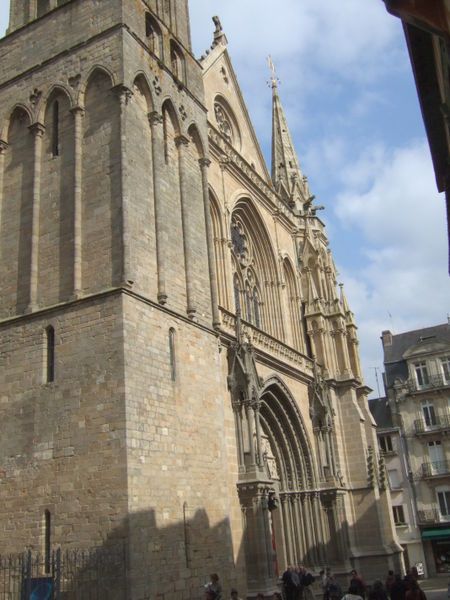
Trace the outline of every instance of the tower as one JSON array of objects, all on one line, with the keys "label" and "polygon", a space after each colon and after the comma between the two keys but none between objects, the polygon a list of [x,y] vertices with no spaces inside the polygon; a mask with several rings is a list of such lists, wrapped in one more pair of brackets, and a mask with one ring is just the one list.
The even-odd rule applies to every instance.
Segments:
[{"label": "tower", "polygon": [[[300,562],[315,570],[328,563],[337,573],[368,564],[374,555],[383,571],[398,564],[398,550],[375,467],[372,428],[357,358],[356,326],[345,298],[337,295],[335,270],[324,228],[296,155],[275,84],[273,88],[274,167],[269,175],[233,69],[219,18],[211,49],[198,62],[191,52],[187,1],[111,0],[78,0],[38,2],[13,1],[9,33],[0,43],[0,313],[1,351],[0,389],[1,455],[0,553],[58,548],[101,548],[107,556],[121,550],[125,575],[108,580],[99,597],[197,599],[209,574],[219,572],[226,594],[233,584],[253,598],[259,590],[271,597],[281,568]],[[81,582],[76,572],[70,585],[79,590]]]},{"label": "tower", "polygon": [[[0,511],[1,553],[51,547],[108,547],[123,543],[127,553],[129,597],[138,598],[159,592],[175,599],[180,581],[196,597],[205,577],[232,556],[229,520],[230,503],[226,489],[231,457],[217,432],[228,431],[216,330],[217,305],[211,303],[211,251],[208,240],[209,218],[207,128],[201,69],[191,52],[187,1],[142,2],[111,0],[107,9],[97,0],[52,1],[12,0],[9,34],[0,41],[1,66],[0,119],[1,295],[0,308],[2,351],[9,365],[1,374],[2,408],[5,430],[1,444],[4,502]],[[14,523],[16,535],[5,536],[7,523]]]}]

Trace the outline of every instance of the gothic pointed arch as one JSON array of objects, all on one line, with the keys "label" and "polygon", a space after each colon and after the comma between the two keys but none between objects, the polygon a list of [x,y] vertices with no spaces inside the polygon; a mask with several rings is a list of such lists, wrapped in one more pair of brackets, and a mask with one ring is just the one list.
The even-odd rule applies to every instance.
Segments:
[{"label": "gothic pointed arch", "polygon": [[72,113],[72,100],[68,91],[60,85],[56,84],[50,90],[42,109],[40,120],[45,129],[42,142],[41,165],[41,183],[39,229],[38,278],[38,304],[49,305],[66,300],[71,295],[73,278],[72,244],[74,193],[74,170],[73,172],[75,142],[74,117]]},{"label": "gothic pointed arch", "polygon": [[250,294],[247,304],[249,310],[243,310],[242,317],[256,326],[252,308],[255,299],[254,292],[258,303],[259,327],[278,337],[283,337],[282,318],[277,284],[278,280],[277,268],[274,250],[270,237],[261,217],[253,202],[247,198],[240,198],[235,204],[231,218],[231,229],[230,234],[232,245],[231,250],[235,259],[234,268],[238,270],[241,278],[244,282],[244,288],[241,292]]},{"label": "gothic pointed arch", "polygon": [[133,92],[138,95],[139,101],[144,102],[146,107],[147,115],[154,110],[154,102],[152,94],[148,80],[144,73],[138,73],[135,77],[133,83]]},{"label": "gothic pointed arch", "polygon": [[10,116],[5,140],[8,144],[4,159],[3,186],[3,198],[0,219],[0,281],[5,282],[17,281],[17,287],[5,285],[0,298],[1,314],[6,317],[25,308],[29,300],[31,257],[31,237],[34,149],[34,142],[33,137],[30,133],[31,120],[29,110],[19,104],[13,108]]},{"label": "gothic pointed arch", "polygon": [[218,301],[219,305],[225,308],[229,308],[227,289],[227,280],[225,267],[226,263],[226,236],[224,232],[224,227],[219,200],[213,189],[210,186],[209,191],[210,209],[215,263],[217,276],[218,292]]},{"label": "gothic pointed arch", "polygon": [[293,265],[289,257],[285,257],[283,261],[283,273],[286,286],[286,293],[287,297],[290,338],[291,344],[297,349],[303,351],[304,347],[303,346],[301,321],[302,317],[301,308],[301,298],[297,279]]}]

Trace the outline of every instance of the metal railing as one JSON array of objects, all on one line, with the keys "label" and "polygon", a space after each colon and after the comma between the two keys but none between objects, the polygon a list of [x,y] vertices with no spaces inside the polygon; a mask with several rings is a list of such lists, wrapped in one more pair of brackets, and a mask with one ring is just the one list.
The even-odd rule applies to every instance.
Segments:
[{"label": "metal railing", "polygon": [[0,556],[0,600],[31,600],[35,598],[44,598],[52,600],[125,600],[127,595],[126,559],[124,546],[116,546],[109,548],[96,548],[85,551],[72,550],[63,552],[59,549],[46,556],[28,551],[22,554],[7,556]]},{"label": "metal railing", "polygon": [[415,433],[419,434],[433,432],[440,430],[450,429],[450,413],[437,413],[431,420],[430,418],[428,424],[424,418],[415,419],[414,424]]},{"label": "metal railing", "polygon": [[408,379],[407,384],[409,391],[412,392],[422,391],[432,389],[444,387],[450,387],[450,380],[446,380],[442,374],[437,374],[433,375],[428,375],[427,381],[420,385],[415,378]]},{"label": "metal railing", "polygon": [[432,524],[439,523],[447,521],[450,521],[450,515],[442,515],[440,511],[437,507],[433,507],[423,510],[418,510],[418,520],[419,524]]},{"label": "metal railing", "polygon": [[437,476],[450,474],[450,461],[435,461],[437,462],[422,463],[422,477],[433,477]]}]

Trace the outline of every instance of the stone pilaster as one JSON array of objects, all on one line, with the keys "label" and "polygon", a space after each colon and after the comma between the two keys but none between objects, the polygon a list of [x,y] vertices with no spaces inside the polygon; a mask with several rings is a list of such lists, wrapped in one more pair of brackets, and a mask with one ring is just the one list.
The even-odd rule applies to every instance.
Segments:
[{"label": "stone pilaster", "polygon": [[32,227],[31,230],[30,282],[29,297],[29,303],[26,312],[32,312],[37,308],[38,302],[38,273],[39,251],[40,217],[41,168],[42,144],[45,128],[41,123],[36,123],[29,127],[34,139],[34,158],[33,181]]},{"label": "stone pilaster", "polygon": [[1,219],[2,213],[3,197],[4,193],[3,189],[4,171],[5,156],[8,146],[6,142],[0,139],[0,232],[1,230]]},{"label": "stone pilaster", "polygon": [[152,155],[155,217],[155,229],[157,261],[158,293],[157,299],[160,304],[165,305],[168,299],[166,288],[166,261],[169,238],[167,229],[166,220],[164,217],[164,201],[162,187],[163,166],[164,159],[163,120],[163,116],[157,112],[151,112],[149,116],[152,138]]},{"label": "stone pilaster", "polygon": [[83,131],[84,109],[78,106],[72,109],[72,113],[74,117],[74,218],[74,222],[73,226],[74,230],[73,253],[73,297],[77,298],[81,296],[82,286],[82,159]]},{"label": "stone pilaster", "polygon": [[127,164],[127,106],[133,94],[131,90],[124,86],[118,86],[117,91],[119,96],[120,108],[120,114],[121,172],[121,216],[122,220],[121,227],[122,259],[122,263],[121,284],[126,287],[131,287],[134,283],[134,277],[132,273],[131,244],[131,236],[129,210],[130,195],[129,190],[129,180]]},{"label": "stone pilaster", "polygon": [[208,179],[208,168],[212,162],[206,158],[201,158],[199,161],[201,171],[205,221],[208,262],[210,284],[210,288],[212,308],[213,326],[215,328],[219,327],[221,323],[218,305],[218,286],[214,252],[214,246],[209,198]]},{"label": "stone pilaster", "polygon": [[194,265],[194,255],[193,226],[191,215],[194,206],[189,206],[189,195],[187,185],[187,177],[186,154],[189,144],[189,140],[184,136],[178,136],[175,140],[179,155],[179,173],[183,239],[186,285],[187,307],[187,314],[190,319],[194,319],[197,311],[194,298],[194,280],[195,276]]}]

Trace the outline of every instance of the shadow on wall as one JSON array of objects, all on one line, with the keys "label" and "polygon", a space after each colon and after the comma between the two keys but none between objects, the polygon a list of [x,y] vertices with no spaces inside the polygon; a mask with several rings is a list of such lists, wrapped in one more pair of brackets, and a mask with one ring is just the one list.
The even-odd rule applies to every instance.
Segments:
[{"label": "shadow on wall", "polygon": [[61,564],[61,599],[68,600],[98,598],[113,600],[196,600],[203,597],[204,586],[208,581],[211,573],[219,573],[226,597],[231,587],[237,587],[243,590],[243,568],[241,552],[233,559],[232,539],[229,521],[224,519],[212,527],[205,509],[199,509],[190,515],[188,507],[183,505],[184,520],[166,527],[158,525],[155,510],[129,514],[120,527],[112,531],[101,547],[86,553],[79,553],[78,568],[69,565],[71,553],[62,554]]}]

